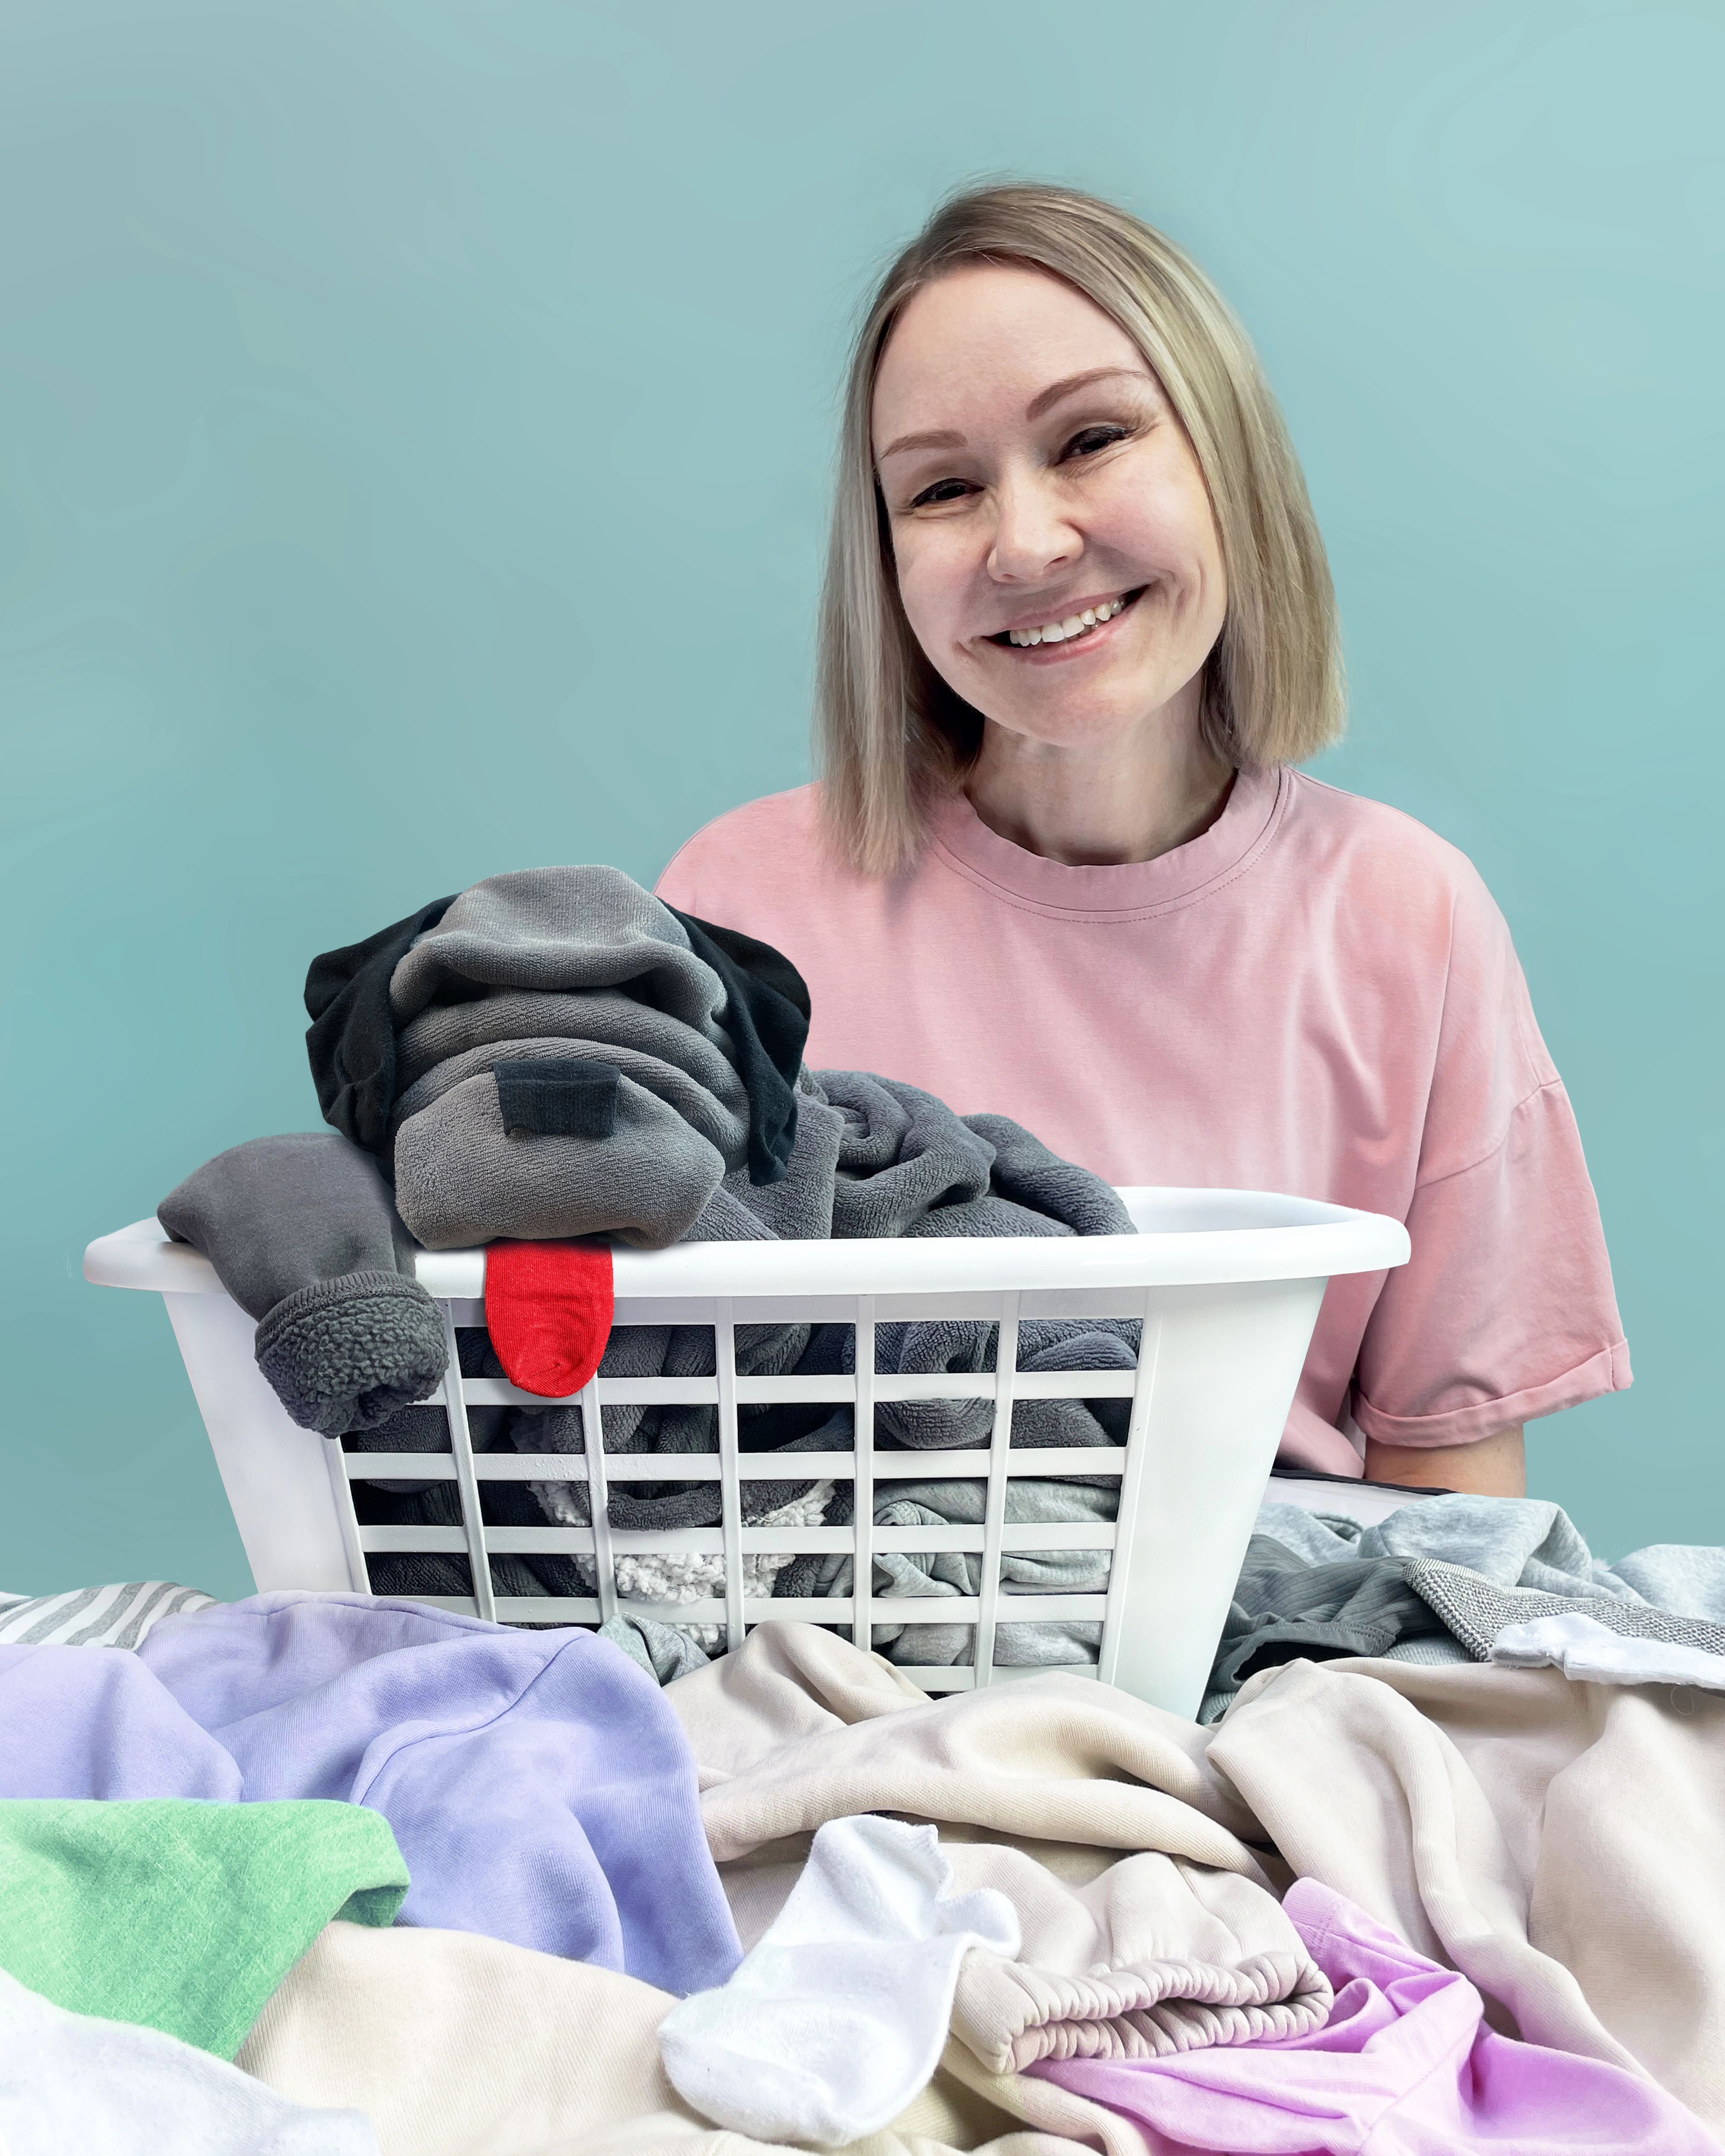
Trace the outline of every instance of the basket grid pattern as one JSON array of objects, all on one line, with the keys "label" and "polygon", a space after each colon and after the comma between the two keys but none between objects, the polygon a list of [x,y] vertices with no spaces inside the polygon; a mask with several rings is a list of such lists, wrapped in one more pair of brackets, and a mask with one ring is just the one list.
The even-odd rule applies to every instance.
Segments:
[{"label": "basket grid pattern", "polygon": [[[1133,1518],[1153,1384],[1158,1330],[1153,1293],[1101,1290],[1077,1306],[1070,1290],[916,1296],[914,1315],[978,1317],[999,1326],[994,1369],[977,1373],[888,1374],[875,1370],[876,1321],[912,1314],[901,1296],[715,1297],[680,1301],[675,1322],[711,1327],[715,1369],[710,1376],[596,1378],[567,1402],[530,1394],[502,1380],[461,1376],[456,1328],[483,1322],[483,1303],[455,1297],[441,1301],[449,1355],[446,1378],[429,1402],[444,1407],[450,1450],[430,1454],[344,1451],[339,1439],[324,1441],[352,1586],[369,1589],[368,1557],[382,1553],[437,1552],[467,1558],[473,1594],[414,1598],[495,1622],[595,1625],[618,1612],[617,1560],[629,1554],[692,1553],[723,1557],[724,1593],[685,1602],[628,1601],[630,1611],[670,1624],[721,1627],[723,1647],[740,1646],[750,1626],[772,1618],[841,1626],[866,1648],[878,1624],[973,1626],[971,1666],[900,1666],[926,1690],[954,1691],[1038,1672],[1036,1667],[995,1666],[999,1624],[1077,1619],[1101,1626],[1096,1659],[1058,1665],[1069,1673],[1113,1679],[1127,1564],[1118,1548],[1119,1521],[1010,1525],[1005,1519],[1009,1478],[1122,1477],[1119,1520]],[[784,1481],[792,1455],[741,1449],[738,1408],[789,1402],[851,1405],[856,1450],[794,1454],[795,1478],[855,1483],[853,1519],[841,1526],[744,1525],[743,1486],[750,1481]],[[1136,1368],[1032,1373],[1017,1369],[1019,1320],[1037,1315],[1132,1317],[1143,1323]],[[737,1373],[734,1344],[738,1323],[838,1321],[855,1327],[855,1374],[768,1377]],[[990,1399],[993,1411],[988,1448],[878,1450],[875,1413],[880,1401]],[[718,1450],[703,1454],[607,1454],[599,1440],[602,1408],[627,1404],[716,1407]],[[1127,1443],[1077,1448],[1011,1445],[1015,1399],[1131,1399]],[[721,1518],[715,1527],[626,1531],[608,1523],[608,1481],[718,1482]],[[580,1405],[584,1454],[476,1451],[467,1418],[469,1408],[557,1406]],[[456,1484],[460,1527],[364,1525],[357,1517],[351,1485],[383,1476]],[[874,1518],[883,1485],[931,1479],[987,1481],[982,1523],[890,1527]],[[799,1598],[748,1593],[741,1557],[762,1553],[841,1553],[853,1557],[853,1590],[848,1597]],[[874,1592],[874,1555],[885,1551],[969,1553],[982,1558],[977,1594],[914,1598]],[[482,1483],[587,1481],[591,1525],[505,1527],[482,1517]],[[1112,1553],[1106,1591],[1074,1594],[1007,1592],[999,1581],[1004,1552],[1091,1549]],[[553,1553],[584,1558],[594,1573],[594,1593],[585,1597],[506,1595],[493,1592],[490,1556]],[[616,1322],[665,1322],[671,1312],[660,1301],[635,1312],[619,1299]]]}]

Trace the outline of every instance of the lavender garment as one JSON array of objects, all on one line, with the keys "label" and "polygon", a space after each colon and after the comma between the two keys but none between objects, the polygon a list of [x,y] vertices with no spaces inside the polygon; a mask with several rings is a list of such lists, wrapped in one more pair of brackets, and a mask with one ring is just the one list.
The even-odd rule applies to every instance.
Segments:
[{"label": "lavender garment", "polygon": [[681,1727],[655,1685],[611,1644],[581,1630],[525,1633],[413,1604],[362,1597],[276,1593],[164,1621],[132,1656],[55,1647],[0,1648],[0,1796],[338,1799],[366,1804],[388,1819],[413,1880],[398,1922],[475,1932],[615,1969],[679,1994],[724,1983],[741,1951],[700,1823],[695,1767]]},{"label": "lavender garment", "polygon": [[1691,2113],[1661,2088],[1611,2066],[1502,2037],[1483,2025],[1480,1996],[1466,1978],[1422,1958],[1392,1933],[1316,1881],[1297,1881],[1283,1907],[1337,1994],[1327,2026],[1306,2036],[1191,2051],[1165,2058],[1043,2060],[1027,2071],[1113,2109],[1141,2128],[1152,2156],[1228,2151],[1234,2156],[1462,2156],[1462,2152],[1505,2151],[1505,2156],[1718,2156],[1717,2146]]}]

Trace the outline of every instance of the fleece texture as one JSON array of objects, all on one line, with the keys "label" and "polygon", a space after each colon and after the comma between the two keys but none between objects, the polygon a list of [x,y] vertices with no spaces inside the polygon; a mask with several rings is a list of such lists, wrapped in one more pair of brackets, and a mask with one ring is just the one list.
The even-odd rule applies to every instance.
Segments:
[{"label": "fleece texture", "polygon": [[413,1276],[412,1245],[373,1159],[342,1136],[314,1132],[259,1138],[230,1149],[204,1164],[161,1202],[157,1216],[169,1235],[203,1252],[228,1293],[259,1322],[254,1347],[259,1366],[296,1423],[330,1436],[379,1424],[436,1389],[448,1362],[444,1324],[438,1306]]},{"label": "fleece texture", "polygon": [[[797,1126],[796,1087],[810,1006],[799,975],[779,952],[728,929],[672,912],[614,869],[578,866],[530,870],[488,880],[353,947],[314,960],[307,983],[308,1050],[326,1116],[386,1160],[394,1176],[403,1218],[428,1247],[449,1248],[506,1235],[540,1240],[603,1232],[658,1248],[684,1233],[725,1173],[743,1167],[757,1183],[784,1174]],[[524,1065],[558,1065],[540,1083]]]}]

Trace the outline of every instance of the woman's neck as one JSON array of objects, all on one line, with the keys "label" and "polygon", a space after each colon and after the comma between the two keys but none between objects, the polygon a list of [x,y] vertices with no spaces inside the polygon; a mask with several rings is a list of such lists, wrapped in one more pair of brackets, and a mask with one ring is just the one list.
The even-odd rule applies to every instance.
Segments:
[{"label": "woman's neck", "polygon": [[1219,818],[1230,792],[1235,771],[1204,742],[1194,713],[1158,713],[1129,737],[1074,747],[1038,742],[985,721],[983,746],[963,788],[978,818],[999,836],[1039,856],[1070,865],[1117,865],[1151,860],[1201,835]]}]

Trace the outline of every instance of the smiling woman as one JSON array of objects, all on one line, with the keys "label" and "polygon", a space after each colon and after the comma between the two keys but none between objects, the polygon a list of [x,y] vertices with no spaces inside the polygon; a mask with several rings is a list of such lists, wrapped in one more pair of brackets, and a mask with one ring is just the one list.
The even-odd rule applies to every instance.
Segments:
[{"label": "smiling woman", "polygon": [[1271,1188],[1391,1214],[1408,1224],[1414,1255],[1396,1274],[1332,1285],[1282,1441],[1282,1458],[1335,1472],[1512,1494],[1523,1487],[1522,1424],[1630,1382],[1603,1236],[1570,1106],[1538,1033],[1506,924],[1466,859],[1404,815],[1321,784],[1291,767],[1337,737],[1343,717],[1338,630],[1327,559],[1291,444],[1248,340],[1204,274],[1166,238],[1117,208],[1065,190],[1024,186],[978,190],[946,204],[886,275],[859,336],[847,396],[820,640],[821,783],[733,810],[687,844],[660,880],[662,896],[786,950],[812,988],[809,1062],[873,1068],[926,1086],[961,1109],[1004,1111],[1115,1183]]}]

